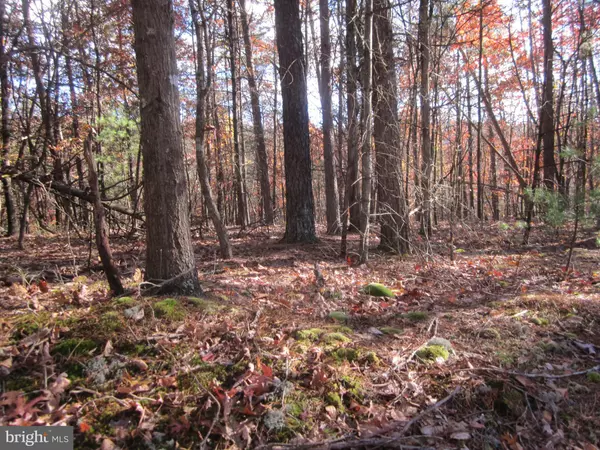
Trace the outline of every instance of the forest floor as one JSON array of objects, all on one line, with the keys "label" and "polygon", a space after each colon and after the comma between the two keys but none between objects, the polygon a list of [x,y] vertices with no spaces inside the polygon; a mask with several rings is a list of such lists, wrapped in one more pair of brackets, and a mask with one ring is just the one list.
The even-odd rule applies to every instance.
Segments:
[{"label": "forest floor", "polygon": [[[283,448],[594,449],[600,444],[600,253],[594,233],[582,233],[573,251],[573,271],[564,271],[571,233],[534,228],[530,246],[520,246],[522,232],[516,224],[456,225],[454,231],[454,262],[450,256],[450,229],[442,229],[433,236],[431,259],[420,253],[398,258],[373,251],[369,264],[357,267],[339,257],[339,237],[324,236],[314,245],[293,246],[280,244],[281,228],[264,228],[242,233],[232,230],[235,257],[227,262],[217,258],[215,241],[196,239],[195,248],[204,294],[197,297],[139,297],[143,272],[144,242],[114,239],[114,254],[131,294],[111,299],[94,251],[90,262],[90,242],[63,235],[30,236],[25,251],[18,251],[15,239],[0,239],[0,362],[0,425],[74,425],[76,449]],[[393,290],[394,298],[365,295],[364,286],[376,281]],[[350,248],[358,247],[357,236],[350,234]]]}]

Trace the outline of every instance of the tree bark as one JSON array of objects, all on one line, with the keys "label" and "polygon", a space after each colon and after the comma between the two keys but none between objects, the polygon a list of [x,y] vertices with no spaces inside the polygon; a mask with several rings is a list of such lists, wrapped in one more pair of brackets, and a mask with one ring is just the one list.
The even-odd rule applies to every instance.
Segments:
[{"label": "tree bark", "polygon": [[104,208],[99,193],[98,175],[95,168],[95,162],[91,147],[92,139],[89,135],[84,144],[84,154],[88,167],[88,181],[94,200],[93,207],[96,245],[109,286],[115,296],[123,294],[124,289],[120,279],[118,270],[114,264],[110,245]]},{"label": "tree bark", "polygon": [[247,208],[242,165],[242,158],[240,154],[238,112],[238,82],[236,56],[236,41],[237,35],[234,21],[233,0],[227,0],[227,36],[229,44],[229,60],[231,75],[232,103],[232,115],[233,137],[234,156],[235,166],[235,182],[237,201],[238,224],[243,230],[246,226]]},{"label": "tree bark", "polygon": [[268,160],[265,141],[265,134],[262,119],[260,99],[254,71],[253,57],[250,36],[248,18],[245,4],[245,0],[240,0],[240,11],[243,37],[245,50],[246,68],[248,85],[250,92],[250,96],[253,121],[253,128],[256,141],[256,153],[258,161],[258,171],[261,193],[261,198],[265,224],[273,224],[274,220],[269,178],[268,164]]},{"label": "tree bark", "polygon": [[180,105],[173,25],[174,18],[172,2],[168,0],[132,0],[136,60],[141,109],[141,143],[143,155],[144,185],[144,207],[146,215],[146,281],[160,285],[154,291],[162,292],[189,293],[200,290],[191,237],[188,204],[188,196],[179,112]]},{"label": "tree bark", "polygon": [[555,184],[558,181],[556,163],[554,155],[555,134],[554,121],[554,102],[553,69],[553,54],[554,50],[552,38],[552,7],[551,0],[543,0],[542,5],[543,13],[542,17],[544,50],[544,77],[542,103],[540,114],[540,134],[542,135],[543,153],[543,168],[544,184],[547,189],[554,190]]},{"label": "tree bark", "polygon": [[[5,0],[0,0],[0,77],[1,129],[2,148],[1,153],[1,163],[3,172],[10,167],[9,152],[9,147],[11,139],[10,116],[10,89],[8,75],[8,61],[5,44],[7,31],[5,27]],[[17,215],[11,181],[11,179],[2,177],[2,181],[7,219],[7,224],[6,235],[11,236],[15,234],[17,230]]]},{"label": "tree bark", "polygon": [[372,167],[372,89],[373,67],[373,0],[366,0],[365,5],[365,26],[363,68],[362,116],[361,127],[363,132],[362,153],[362,161],[361,210],[360,231],[361,237],[359,251],[360,259],[360,263],[367,263],[369,254],[370,213],[371,205]]},{"label": "tree bark", "polygon": [[430,56],[429,37],[429,26],[430,22],[429,11],[429,0],[420,0],[418,34],[421,78],[420,89],[421,111],[421,167],[422,209],[421,232],[427,236],[431,236],[431,189],[432,157],[431,134],[430,130],[431,124],[430,114],[429,71]]},{"label": "tree bark", "polygon": [[403,254],[409,251],[408,229],[409,223],[406,211],[406,201],[403,190],[403,179],[402,156],[399,150],[400,137],[398,119],[398,100],[393,45],[393,33],[389,0],[374,0],[374,24],[375,35],[373,95],[374,109],[374,136],[376,155],[377,193],[381,226],[379,247],[387,251]]},{"label": "tree bark", "polygon": [[323,125],[323,148],[325,172],[325,186],[327,230],[328,234],[337,234],[341,229],[339,202],[339,196],[335,163],[333,151],[333,129],[332,106],[331,67],[331,46],[329,20],[329,4],[328,0],[319,0],[320,25],[321,71],[320,84],[319,82]]},{"label": "tree bark", "polygon": [[311,242],[316,241],[310,152],[308,106],[306,84],[305,62],[303,51],[301,24],[299,14],[299,0],[275,0],[275,15],[277,43],[279,55],[279,71],[283,104],[283,123],[286,194],[286,228],[284,241],[291,243],[296,242]]},{"label": "tree bark", "polygon": [[205,153],[205,147],[207,124],[206,99],[212,84],[212,75],[210,71],[206,74],[204,61],[205,55],[204,39],[205,33],[205,24],[201,22],[195,0],[189,0],[189,5],[191,12],[196,38],[197,53],[196,82],[197,95],[196,116],[196,135],[195,142],[198,176],[205,204],[219,240],[221,257],[229,260],[232,256],[232,251],[226,228],[223,223],[212,193]]}]

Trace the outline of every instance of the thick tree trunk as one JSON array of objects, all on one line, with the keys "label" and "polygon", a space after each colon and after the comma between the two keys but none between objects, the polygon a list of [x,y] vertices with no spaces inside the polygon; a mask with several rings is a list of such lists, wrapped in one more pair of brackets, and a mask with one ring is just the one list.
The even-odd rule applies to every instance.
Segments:
[{"label": "thick tree trunk", "polygon": [[190,0],[189,4],[196,36],[197,56],[196,81],[197,88],[196,125],[196,137],[195,142],[197,165],[197,172],[206,208],[211,219],[219,240],[221,256],[225,259],[230,259],[232,256],[232,251],[227,232],[222,220],[213,196],[210,184],[208,167],[205,154],[205,135],[207,127],[206,120],[207,115],[206,108],[206,99],[212,83],[212,75],[210,71],[206,75],[204,62],[205,54],[204,40],[205,32],[205,24],[200,22],[199,13],[194,0]]},{"label": "thick tree trunk", "polygon": [[331,47],[329,21],[329,4],[328,0],[319,0],[321,52],[321,60],[320,95],[322,109],[323,131],[323,148],[325,172],[325,186],[327,230],[328,234],[337,234],[341,229],[338,186],[333,149],[333,129],[332,106],[331,69]]},{"label": "thick tree trunk", "polygon": [[113,262],[112,253],[109,241],[108,228],[106,221],[105,213],[99,193],[98,176],[95,167],[95,162],[91,147],[91,135],[84,141],[84,154],[88,168],[88,181],[94,200],[93,206],[94,214],[95,238],[97,248],[108,283],[114,295],[117,296],[123,294],[124,290],[120,279],[118,270]]},{"label": "thick tree trunk", "polygon": [[173,292],[190,293],[200,289],[192,245],[188,207],[188,196],[179,112],[180,103],[177,85],[178,80],[173,29],[173,9],[171,0],[132,0],[137,71],[141,108],[141,143],[143,155],[144,187],[144,204],[146,215],[147,242],[145,279],[149,282],[161,285],[158,292]]},{"label": "thick tree trunk", "polygon": [[379,247],[385,250],[401,254],[409,252],[408,227],[409,223],[406,211],[406,202],[403,191],[402,155],[399,150],[400,138],[398,118],[398,102],[393,44],[393,33],[389,0],[374,0],[374,23],[375,37],[373,94],[374,98],[374,136],[376,156],[377,190],[379,212],[381,225]]},{"label": "thick tree trunk", "polygon": [[253,128],[256,141],[256,153],[258,161],[258,172],[261,194],[261,198],[265,223],[271,225],[274,221],[269,179],[268,162],[265,140],[265,136],[262,118],[260,100],[254,70],[253,58],[247,13],[245,4],[245,0],[240,0],[240,11],[245,53],[247,78],[250,94],[253,122]]},{"label": "thick tree trunk", "polygon": [[308,106],[306,84],[305,62],[303,51],[301,24],[299,14],[299,0],[275,0],[275,11],[277,44],[279,55],[279,71],[283,104],[284,164],[285,162],[286,200],[286,230],[284,238],[285,242],[311,242],[316,241],[310,152]]}]

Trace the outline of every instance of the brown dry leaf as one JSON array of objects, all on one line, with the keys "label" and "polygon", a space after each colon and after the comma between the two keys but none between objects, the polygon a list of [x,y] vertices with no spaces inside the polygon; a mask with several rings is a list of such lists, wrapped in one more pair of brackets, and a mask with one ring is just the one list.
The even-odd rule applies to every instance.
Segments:
[{"label": "brown dry leaf", "polygon": [[148,366],[143,360],[139,359],[133,359],[129,362],[133,365],[139,370],[143,372],[148,370]]},{"label": "brown dry leaf", "polygon": [[336,420],[338,413],[337,414],[337,409],[332,405],[328,405],[325,409],[328,416],[331,420]]}]

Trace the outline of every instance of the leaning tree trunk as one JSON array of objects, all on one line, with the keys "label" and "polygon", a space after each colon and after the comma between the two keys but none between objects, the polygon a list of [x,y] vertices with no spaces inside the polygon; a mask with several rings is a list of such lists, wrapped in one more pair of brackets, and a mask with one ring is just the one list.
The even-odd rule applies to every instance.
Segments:
[{"label": "leaning tree trunk", "polygon": [[84,143],[84,154],[88,168],[88,182],[94,199],[93,206],[93,211],[95,231],[95,237],[97,248],[108,283],[114,295],[117,296],[123,294],[124,290],[120,279],[118,270],[114,264],[109,240],[108,229],[104,208],[99,192],[98,175],[96,171],[96,166],[91,147],[92,137],[88,136]]},{"label": "leaning tree trunk", "polygon": [[209,178],[209,172],[206,160],[205,151],[205,147],[206,119],[207,115],[206,108],[206,99],[212,84],[212,75],[210,70],[206,74],[204,65],[205,51],[204,41],[205,35],[205,24],[200,22],[198,10],[196,6],[195,0],[190,0],[189,4],[196,36],[197,56],[196,82],[197,86],[196,127],[196,148],[197,170],[199,180],[204,200],[206,206],[219,240],[221,256],[225,259],[230,259],[232,256],[232,251],[226,228],[223,222],[212,193]]},{"label": "leaning tree trunk", "polygon": [[398,119],[398,102],[395,65],[393,46],[393,33],[389,0],[374,0],[374,21],[375,39],[373,87],[374,91],[374,137],[376,153],[377,192],[381,226],[379,247],[385,250],[401,254],[409,252],[408,218],[402,178],[402,155],[399,151],[400,136]]},{"label": "leaning tree trunk", "polygon": [[286,230],[284,238],[285,242],[312,242],[316,240],[312,183],[312,173],[310,153],[308,106],[306,80],[305,61],[303,51],[301,25],[299,14],[299,0],[275,0],[275,15],[277,42],[279,57],[279,69],[283,106],[284,155],[286,192]]},{"label": "leaning tree trunk", "polygon": [[190,228],[187,184],[184,161],[184,152],[179,114],[180,104],[177,82],[178,78],[173,30],[173,9],[171,0],[132,0],[138,84],[141,103],[141,143],[143,155],[144,191],[144,205],[146,216],[146,281],[160,285],[155,291],[189,293],[200,289],[194,257]]},{"label": "leaning tree trunk", "polygon": [[264,220],[266,224],[272,224],[274,220],[273,208],[270,189],[268,165],[268,160],[265,141],[265,136],[262,118],[260,100],[254,70],[252,49],[245,0],[240,0],[240,6],[241,20],[245,52],[247,79],[250,92],[250,96],[252,111],[254,133],[256,141],[256,153],[258,161],[258,171],[264,216]]}]

